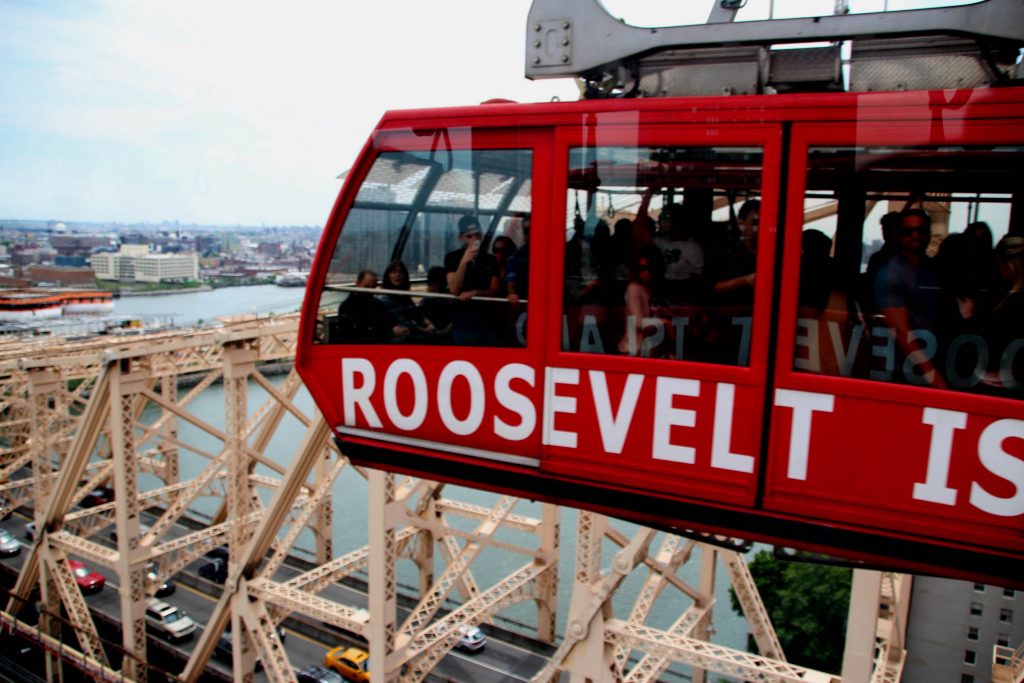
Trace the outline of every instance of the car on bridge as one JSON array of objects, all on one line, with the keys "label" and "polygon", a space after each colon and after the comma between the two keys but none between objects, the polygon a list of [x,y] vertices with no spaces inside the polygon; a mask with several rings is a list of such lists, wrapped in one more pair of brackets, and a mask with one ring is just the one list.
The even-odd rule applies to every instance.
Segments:
[{"label": "car on bridge", "polygon": [[[232,634],[229,631],[220,637],[214,651],[214,657],[224,662],[229,663],[233,661],[233,649]],[[257,658],[254,665],[255,671],[262,671],[263,667],[261,660]]]},{"label": "car on bridge", "polygon": [[114,490],[108,487],[101,486],[94,489],[84,496],[80,502],[80,506],[84,508],[89,508],[104,504],[114,502]]},{"label": "car on bridge", "polygon": [[461,636],[456,647],[463,652],[472,653],[476,653],[481,651],[485,648],[487,640],[483,632],[478,626],[470,624],[462,624],[457,628]]},{"label": "car on bridge", "polygon": [[343,683],[343,678],[337,673],[319,665],[311,665],[300,671],[296,675],[298,683]]},{"label": "car on bridge", "polygon": [[[223,634],[215,647],[214,654],[215,658],[225,662],[232,662],[233,658],[233,648],[232,633],[229,631]],[[277,627],[278,636],[282,643],[284,642],[286,635],[283,628]],[[254,667],[256,671],[261,671],[263,667],[262,661],[257,657]]]},{"label": "car on bridge", "polygon": [[228,569],[226,559],[215,558],[201,566],[198,571],[199,576],[216,583],[222,584],[226,581]]},{"label": "car on bridge", "polygon": [[0,556],[7,557],[13,556],[19,554],[21,549],[21,543],[8,531],[4,529],[0,529]]},{"label": "car on bridge", "polygon": [[70,569],[80,590],[84,593],[98,592],[105,586],[105,576],[94,570],[92,570],[82,562],[69,559],[67,562]]},{"label": "car on bridge", "polygon": [[325,666],[339,673],[344,679],[358,683],[366,683],[370,682],[369,661],[369,655],[365,650],[356,647],[340,646],[328,651],[325,656]]},{"label": "car on bridge", "polygon": [[170,579],[164,581],[160,581],[156,565],[152,563],[148,563],[146,570],[146,578],[150,585],[156,584],[156,589],[154,594],[156,598],[165,597],[174,593],[176,589],[176,585],[174,581]]},{"label": "car on bridge", "polygon": [[148,629],[170,641],[183,641],[192,637],[196,629],[196,624],[184,611],[166,602],[151,598],[147,605],[145,616]]}]

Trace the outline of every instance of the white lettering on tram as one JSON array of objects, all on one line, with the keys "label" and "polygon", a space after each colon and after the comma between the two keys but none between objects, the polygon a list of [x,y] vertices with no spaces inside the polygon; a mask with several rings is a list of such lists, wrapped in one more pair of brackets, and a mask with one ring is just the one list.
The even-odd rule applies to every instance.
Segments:
[{"label": "white lettering on tram", "polygon": [[568,448],[577,448],[577,433],[565,431],[555,429],[555,416],[560,413],[571,414],[575,412],[577,407],[576,398],[569,396],[560,396],[557,392],[559,385],[579,385],[579,370],[574,369],[547,367],[545,378],[544,420],[543,429],[543,444]]},{"label": "white lettering on tram", "polygon": [[[1002,419],[989,424],[982,432],[978,441],[978,458],[985,470],[1009,483],[1015,491],[1011,496],[1001,497],[989,492],[977,480],[971,483],[969,503],[978,509],[996,516],[1009,517],[1024,514],[1024,461],[1007,452],[1002,444],[1008,439],[1024,440],[1024,420]],[[915,499],[951,506],[956,504],[958,491],[948,485],[955,432],[966,429],[967,413],[924,407],[922,423],[932,425],[932,430],[925,481],[914,484],[913,495]]]},{"label": "white lettering on tram", "polygon": [[1013,485],[1015,490],[1014,495],[1004,498],[989,493],[977,482],[972,482],[969,501],[972,505],[990,514],[1007,517],[1024,514],[1024,460],[1009,454],[1003,447],[1004,441],[1012,438],[1024,441],[1024,421],[1013,419],[1003,419],[988,425],[980,436],[978,449],[980,462],[988,471]]},{"label": "white lettering on tram", "polygon": [[696,410],[676,408],[672,404],[675,396],[698,397],[700,393],[700,382],[696,380],[665,377],[657,377],[656,388],[652,457],[656,459],[691,464],[695,462],[695,449],[690,446],[684,446],[673,443],[671,437],[672,428],[678,426],[691,428],[696,425]]},{"label": "white lettering on tram", "polygon": [[[441,369],[433,396],[425,372],[417,361],[406,358],[395,359],[387,367],[379,389],[374,365],[366,358],[343,358],[341,362],[342,415],[346,427],[384,428],[372,399],[377,398],[394,428],[411,433],[424,426],[433,397],[442,426],[455,436],[475,435],[492,412],[492,434],[510,442],[525,441],[536,434],[539,408],[542,445],[573,449],[578,447],[579,433],[556,426],[559,416],[577,414],[580,401],[572,389],[581,386],[581,370],[573,368],[545,367],[542,406],[536,406],[532,397],[538,381],[536,368],[515,362],[500,367],[494,377],[494,401],[506,411],[504,418],[488,407],[484,376],[472,363],[462,360],[451,361]],[[591,369],[586,372],[602,447],[607,454],[623,454],[645,388],[653,381],[654,401],[651,423],[651,459],[693,465],[698,459],[694,440],[687,444],[686,429],[694,429],[702,419],[697,410],[676,399],[699,399],[703,382],[695,379],[627,374],[618,401],[613,401],[606,372]],[[969,504],[979,510],[1002,518],[1024,515],[1024,462],[1017,449],[1007,450],[1007,440],[1024,440],[1024,419],[999,419],[983,428],[977,442],[978,462],[987,473],[1010,485],[993,488],[990,479],[970,481]],[[970,418],[967,413],[924,406],[920,423],[931,427],[923,479],[912,485],[913,500],[955,507],[960,492],[950,484],[955,439],[962,439]],[[778,388],[774,395],[774,406],[791,409],[786,476],[791,480],[806,481],[813,465],[812,432],[816,413],[835,413],[835,395]],[[751,474],[755,471],[756,456],[732,450],[736,385],[716,382],[710,458],[711,468]],[[466,415],[456,415],[455,394],[469,398],[457,404]],[[402,393],[411,386],[411,396]]]},{"label": "white lettering on tram", "polygon": [[783,389],[777,389],[775,393],[775,405],[792,408],[792,419],[790,431],[790,445],[788,459],[787,478],[806,481],[808,464],[812,417],[814,412],[834,412],[834,395]]},{"label": "white lettering on tram", "polygon": [[932,426],[931,437],[925,481],[914,484],[912,496],[916,499],[952,506],[956,504],[957,492],[948,486],[948,477],[952,453],[954,432],[966,428],[967,413],[925,407],[923,411],[922,423]]},{"label": "white lettering on tram", "polygon": [[[347,358],[342,361],[342,384],[343,418],[346,425],[356,425],[356,408],[360,408],[368,425],[378,429],[383,426],[370,401],[376,385],[376,377],[373,365],[367,359]],[[357,385],[356,378],[358,374],[361,382]]]},{"label": "white lettering on tram", "polygon": [[[442,422],[448,430],[457,435],[463,436],[474,434],[483,422],[486,404],[484,383],[479,371],[475,366],[467,361],[457,360],[449,363],[443,368],[438,380],[436,400]],[[459,377],[468,384],[470,398],[469,411],[465,417],[461,419],[455,415],[452,403],[452,394],[453,386]]]},{"label": "white lettering on tram", "polygon": [[[389,367],[385,375],[383,387],[383,396],[386,413],[395,426],[405,431],[412,431],[419,428],[424,422],[427,412],[427,385],[425,376],[420,366],[414,361],[410,359],[397,359]],[[398,405],[398,381],[403,374],[412,381],[413,389],[412,396],[414,406],[408,415],[403,414]]]},{"label": "white lettering on tram", "polygon": [[522,380],[532,387],[536,385],[536,373],[532,367],[524,364],[513,363],[503,366],[498,372],[495,379],[495,392],[498,403],[503,407],[519,416],[520,420],[518,425],[509,424],[495,414],[494,421],[494,430],[496,435],[510,441],[521,441],[529,438],[536,428],[537,416],[535,407],[529,397],[513,390],[511,384],[513,380]]},{"label": "white lettering on tram", "polygon": [[612,409],[605,372],[592,370],[588,374],[593,395],[603,447],[608,453],[621,454],[633,417],[643,383],[643,375],[629,374],[617,409]]},{"label": "white lettering on tram", "polygon": [[733,424],[735,385],[726,383],[718,383],[717,388],[714,421],[714,426],[712,434],[712,451],[711,466],[721,469],[747,473],[752,473],[754,469],[754,456],[732,452],[731,442],[732,428]]}]

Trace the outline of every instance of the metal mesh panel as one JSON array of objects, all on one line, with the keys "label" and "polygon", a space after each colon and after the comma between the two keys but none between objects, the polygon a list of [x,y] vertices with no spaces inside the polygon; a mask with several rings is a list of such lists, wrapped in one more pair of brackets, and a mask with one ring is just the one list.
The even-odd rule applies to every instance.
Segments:
[{"label": "metal mesh panel", "polygon": [[639,66],[640,82],[639,93],[646,97],[667,96],[742,94],[753,94],[759,92],[765,68],[765,51],[760,48],[738,48],[679,51],[674,49],[642,61]]}]

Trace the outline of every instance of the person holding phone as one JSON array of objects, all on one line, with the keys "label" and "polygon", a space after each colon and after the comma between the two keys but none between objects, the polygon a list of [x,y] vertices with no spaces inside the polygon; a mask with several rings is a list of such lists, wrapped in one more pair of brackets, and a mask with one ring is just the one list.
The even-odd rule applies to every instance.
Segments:
[{"label": "person holding phone", "polygon": [[471,301],[477,296],[495,297],[499,290],[498,264],[494,256],[481,249],[482,233],[479,219],[474,215],[468,214],[461,217],[458,222],[459,241],[463,244],[460,248],[446,254],[444,265],[449,292],[460,300],[453,316],[452,334],[456,345],[499,345],[497,331],[495,306],[483,301]]}]

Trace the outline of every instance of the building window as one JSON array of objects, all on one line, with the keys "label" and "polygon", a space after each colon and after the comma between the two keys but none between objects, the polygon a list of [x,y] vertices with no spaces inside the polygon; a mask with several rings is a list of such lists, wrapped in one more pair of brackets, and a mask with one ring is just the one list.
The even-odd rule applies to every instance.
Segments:
[{"label": "building window", "polygon": [[1012,622],[1013,613],[1011,609],[1004,608],[1000,610],[1000,622],[1008,624]]},{"label": "building window", "polygon": [[979,639],[979,629],[976,627],[968,627],[967,640],[978,641]]},{"label": "building window", "polygon": [[974,676],[970,674],[961,674],[961,683],[974,683]]},{"label": "building window", "polygon": [[1010,645],[1010,636],[1007,634],[1003,634],[1001,633],[997,635],[996,643],[998,646],[1009,647]]},{"label": "building window", "polygon": [[970,608],[970,614],[973,616],[981,616],[983,612],[983,608],[982,603],[972,602]]},{"label": "building window", "polygon": [[973,591],[980,593],[984,593],[985,591],[986,586],[984,584],[976,583],[975,583],[973,587]]},{"label": "building window", "polygon": [[964,663],[970,665],[974,665],[976,662],[976,652],[972,650],[966,650],[964,657]]},{"label": "building window", "polygon": [[1015,599],[1016,593],[1014,589],[1003,589],[1003,597],[1011,600]]}]

